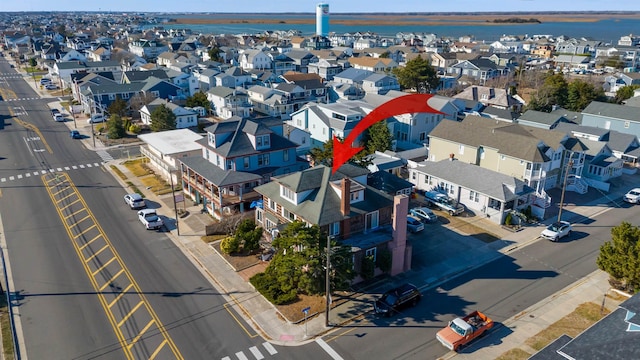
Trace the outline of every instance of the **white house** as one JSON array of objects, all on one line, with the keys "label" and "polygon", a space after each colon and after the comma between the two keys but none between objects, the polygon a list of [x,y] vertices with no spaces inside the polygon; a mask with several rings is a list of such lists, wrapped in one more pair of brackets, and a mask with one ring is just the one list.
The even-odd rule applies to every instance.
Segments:
[{"label": "white house", "polygon": [[254,49],[247,49],[240,55],[239,62],[241,67],[246,70],[251,69],[270,69],[272,66],[272,60],[267,54],[260,50]]},{"label": "white house", "polygon": [[176,128],[181,129],[198,126],[198,113],[195,111],[190,109],[186,109],[173,103],[168,102],[165,99],[157,98],[150,103],[144,106],[140,109],[140,113],[142,122],[147,125],[151,124],[151,113],[159,106],[164,105],[172,111],[176,116]]},{"label": "white house", "polygon": [[207,95],[207,99],[212,103],[212,110],[215,115],[223,119],[228,119],[234,116],[237,116],[241,118],[248,118],[252,110],[252,106],[246,91],[242,89],[232,89],[232,88],[216,86],[208,90]]},{"label": "white house", "polygon": [[138,138],[145,143],[140,148],[143,155],[149,159],[148,165],[159,173],[162,178],[169,180],[170,173],[174,183],[178,183],[176,177],[179,175],[171,172],[179,168],[179,164],[178,160],[185,157],[196,156],[202,153],[202,146],[195,141],[202,139],[202,136],[188,129],[178,129],[139,135]]}]

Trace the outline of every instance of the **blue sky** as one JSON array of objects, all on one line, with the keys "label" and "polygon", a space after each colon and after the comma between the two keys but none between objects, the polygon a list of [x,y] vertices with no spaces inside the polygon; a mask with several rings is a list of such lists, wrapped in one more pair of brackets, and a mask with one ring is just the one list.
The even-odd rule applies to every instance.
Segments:
[{"label": "blue sky", "polygon": [[[0,12],[7,11],[111,11],[202,12],[314,12],[318,0],[246,0],[242,1],[162,0],[96,0],[83,1],[75,0],[1,0],[0,5]],[[324,1],[330,5],[330,12],[464,12],[509,11],[591,11],[614,10],[640,11],[640,0],[576,0],[572,1],[554,0],[409,0],[384,1],[380,0],[340,0],[338,1]]]}]

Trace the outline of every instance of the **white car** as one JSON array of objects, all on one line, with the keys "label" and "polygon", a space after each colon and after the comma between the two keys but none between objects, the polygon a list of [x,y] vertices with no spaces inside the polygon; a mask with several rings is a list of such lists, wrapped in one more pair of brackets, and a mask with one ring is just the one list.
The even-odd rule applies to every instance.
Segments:
[{"label": "white car", "polygon": [[629,203],[636,204],[640,203],[640,188],[634,188],[624,195],[623,199],[624,201]]},{"label": "white car", "polygon": [[90,124],[93,123],[100,123],[106,121],[106,118],[103,116],[105,115],[94,115],[90,118],[89,118],[87,122]]},{"label": "white car", "polygon": [[414,208],[410,210],[410,215],[414,215],[413,216],[418,218],[424,222],[432,222],[437,220],[437,216],[431,209],[424,207],[420,207],[418,208]]},{"label": "white car", "polygon": [[63,115],[59,113],[57,113],[53,115],[53,117],[54,121],[59,122],[64,122],[65,120]]},{"label": "white car", "polygon": [[131,209],[140,209],[146,207],[145,201],[144,200],[140,194],[136,193],[132,193],[124,196],[124,200],[126,204],[128,204]]},{"label": "white car", "polygon": [[160,229],[164,225],[162,220],[157,214],[156,209],[145,209],[138,211],[138,215],[140,222],[144,225],[147,230],[156,229]]},{"label": "white car", "polygon": [[570,223],[566,221],[560,221],[554,223],[550,225],[542,232],[540,236],[549,240],[553,241],[557,241],[562,238],[570,235],[572,231],[572,227]]}]

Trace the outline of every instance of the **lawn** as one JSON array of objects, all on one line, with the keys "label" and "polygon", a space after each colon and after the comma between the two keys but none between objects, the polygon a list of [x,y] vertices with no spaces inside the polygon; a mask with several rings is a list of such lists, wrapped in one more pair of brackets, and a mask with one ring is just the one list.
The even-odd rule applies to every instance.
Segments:
[{"label": "lawn", "polygon": [[137,177],[140,177],[154,173],[147,167],[148,166],[144,163],[144,159],[139,159],[135,160],[131,160],[124,162],[124,166],[130,171]]},{"label": "lawn", "polygon": [[143,185],[158,195],[162,195],[170,193],[172,190],[170,184],[164,181],[160,176],[156,175],[149,175],[140,177],[140,181],[141,181]]}]

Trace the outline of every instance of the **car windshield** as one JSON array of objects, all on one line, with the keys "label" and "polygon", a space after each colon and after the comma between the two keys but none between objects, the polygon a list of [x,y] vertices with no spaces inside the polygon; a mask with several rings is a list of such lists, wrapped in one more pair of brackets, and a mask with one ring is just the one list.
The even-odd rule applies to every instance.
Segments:
[{"label": "car windshield", "polygon": [[636,196],[640,195],[640,192],[632,190],[628,192],[630,193],[628,194]]},{"label": "car windshield", "polygon": [[452,321],[451,323],[450,321],[450,328],[455,332],[461,336],[464,336],[466,331],[457,325]]},{"label": "car windshield", "polygon": [[548,230],[556,232],[560,231],[560,230],[563,225],[564,224],[559,223],[555,223],[550,225],[549,224]]},{"label": "car windshield", "polygon": [[391,305],[395,304],[397,301],[397,297],[395,294],[391,293],[387,294],[386,294],[380,299],[385,303]]}]

